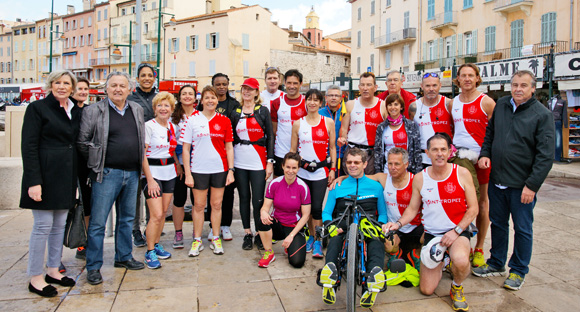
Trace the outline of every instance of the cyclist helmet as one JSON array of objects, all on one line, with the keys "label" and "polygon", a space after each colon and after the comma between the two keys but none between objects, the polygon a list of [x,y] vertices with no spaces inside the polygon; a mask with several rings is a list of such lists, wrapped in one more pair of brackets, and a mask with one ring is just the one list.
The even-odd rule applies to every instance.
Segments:
[{"label": "cyclist helmet", "polygon": [[380,227],[376,226],[370,221],[366,218],[363,218],[360,222],[359,226],[361,231],[364,235],[365,237],[370,238],[379,238],[383,239],[385,238],[383,234],[382,230]]}]

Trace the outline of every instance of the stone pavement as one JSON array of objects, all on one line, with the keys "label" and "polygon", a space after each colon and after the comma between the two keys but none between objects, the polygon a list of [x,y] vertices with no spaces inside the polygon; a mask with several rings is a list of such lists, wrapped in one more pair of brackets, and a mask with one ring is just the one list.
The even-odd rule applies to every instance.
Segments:
[{"label": "stone pavement", "polygon": [[[106,238],[105,263],[101,271],[104,279],[104,284],[93,286],[87,284],[83,261],[74,258],[74,250],[64,249],[63,260],[68,269],[67,275],[77,279],[77,286],[70,288],[58,287],[59,297],[47,299],[28,292],[26,274],[28,243],[32,222],[30,210],[0,210],[0,294],[0,311],[141,311],[151,308],[158,311],[341,311],[345,309],[345,288],[339,290],[337,303],[331,307],[321,302],[321,290],[315,283],[316,272],[324,262],[308,257],[304,269],[294,269],[287,263],[280,244],[273,245],[278,259],[266,270],[256,267],[261,254],[257,250],[245,251],[241,249],[242,228],[240,220],[234,220],[233,228],[234,241],[224,242],[225,254],[221,256],[214,255],[208,247],[208,242],[204,239],[205,249],[198,258],[189,258],[187,244],[184,250],[172,250],[171,245],[174,232],[172,223],[166,223],[162,244],[173,254],[172,258],[162,262],[163,268],[156,270],[129,271],[113,267],[114,246],[112,238]],[[580,183],[576,180],[551,178],[542,186],[535,212],[533,257],[525,285],[520,291],[514,292],[501,288],[504,277],[478,278],[471,276],[464,282],[466,297],[473,311],[577,311],[580,300],[580,271],[576,268],[580,262]],[[449,295],[450,277],[445,273],[440,284],[433,296],[422,296],[417,288],[389,287],[387,292],[380,294],[372,311],[451,311]],[[191,243],[191,221],[184,226],[186,243]],[[580,166],[563,164],[562,172],[573,173]],[[143,260],[145,248],[134,248],[135,259]],[[485,250],[489,250],[489,237]],[[208,231],[206,223],[204,233]]]}]

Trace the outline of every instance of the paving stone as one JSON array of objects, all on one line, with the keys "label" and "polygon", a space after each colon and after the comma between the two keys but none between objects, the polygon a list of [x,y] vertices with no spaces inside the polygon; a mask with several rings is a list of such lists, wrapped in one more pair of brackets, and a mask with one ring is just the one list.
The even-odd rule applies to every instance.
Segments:
[{"label": "paving stone", "polygon": [[537,268],[561,280],[566,281],[576,280],[580,279],[580,272],[577,268],[580,261],[580,251],[568,251],[566,252],[562,252],[532,256],[532,264]]},{"label": "paving stone", "polygon": [[111,311],[118,311],[125,312],[130,311],[141,312],[146,310],[159,311],[198,311],[198,304],[196,299],[197,295],[197,287],[181,287],[177,288],[172,288],[156,289],[142,290],[120,291],[116,298]]},{"label": "paving stone", "polygon": [[30,312],[45,312],[54,311],[62,299],[62,298],[58,296],[51,298],[43,298],[35,294],[31,294],[35,297],[28,299],[20,299],[6,300],[0,301],[0,311],[7,311]]},{"label": "paving stone", "polygon": [[[501,289],[498,290],[479,292],[470,296],[466,294],[466,300],[469,305],[471,311],[506,311],[515,312],[519,311],[523,312],[534,311],[539,311],[538,309],[528,303],[513,295],[513,293],[509,291]],[[452,303],[450,296],[440,298],[443,300],[451,307]]]},{"label": "paving stone", "polygon": [[137,271],[127,270],[127,271],[120,288],[121,291],[154,289],[165,288],[182,287],[197,286],[198,282],[198,261],[174,261],[168,262],[161,259],[162,267],[158,269],[150,269],[146,268],[142,270],[135,270]]},{"label": "paving stone", "polygon": [[112,292],[105,292],[101,293],[80,295],[68,295],[58,307],[58,312],[76,312],[80,311],[87,312],[95,312],[108,311],[110,310],[117,295],[116,293]]},{"label": "paving stone", "polygon": [[[308,277],[315,278],[319,269],[321,269],[325,264],[323,259],[318,259],[312,258],[311,252],[306,254],[306,260],[304,266],[301,268],[295,268],[289,264],[288,258],[284,253],[281,243],[280,242],[272,246],[276,256],[276,261],[267,268],[272,280],[289,278]],[[256,260],[256,264],[259,258]]]},{"label": "paving stone", "polygon": [[16,210],[0,210],[0,227],[6,224],[10,221],[16,216],[22,213],[23,213],[24,209],[18,209]]},{"label": "paving stone", "polygon": [[[198,288],[198,293],[199,311],[256,311],[256,310],[273,312],[280,311],[285,311],[281,303],[275,288],[271,281],[266,282],[240,283],[223,283],[216,285],[200,285]],[[229,295],[224,294],[225,290],[229,294],[236,294],[227,296]]]},{"label": "paving stone", "polygon": [[555,283],[551,284],[529,286],[525,284],[519,291],[514,292],[515,296],[520,298],[527,303],[536,307],[542,311],[577,311],[580,300],[580,289],[573,287],[571,287],[565,283]]},{"label": "paving stone", "polygon": [[13,266],[28,253],[28,246],[7,246],[2,248],[2,253],[0,253],[0,262],[2,265],[0,268],[0,277]]},{"label": "paving stone", "polygon": [[319,311],[329,309],[334,309],[344,311],[346,308],[346,288],[342,287],[337,293],[337,302],[333,305],[327,305],[322,300],[322,288],[316,284],[316,280],[311,277],[303,277],[299,278],[294,278],[278,279],[272,281],[283,305],[286,311]]},{"label": "paving stone", "polygon": [[425,297],[425,299],[419,300],[411,300],[403,302],[398,302],[386,304],[375,304],[372,308],[372,312],[415,312],[419,311],[440,312],[447,312],[452,311],[449,304],[441,299],[436,297],[432,298]]},{"label": "paving stone", "polygon": [[77,280],[77,284],[70,290],[70,295],[75,295],[96,294],[110,292],[117,292],[125,275],[126,269],[120,268],[115,268],[111,265],[104,265],[100,270],[103,279],[103,283],[96,285],[92,285],[88,283],[86,278],[87,270],[84,270]]}]

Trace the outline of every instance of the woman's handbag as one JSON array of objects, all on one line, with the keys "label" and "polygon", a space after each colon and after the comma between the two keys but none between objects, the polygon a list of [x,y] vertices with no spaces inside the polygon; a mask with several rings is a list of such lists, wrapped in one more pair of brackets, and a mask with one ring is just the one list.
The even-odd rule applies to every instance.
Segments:
[{"label": "woman's handbag", "polygon": [[64,236],[64,240],[63,244],[67,247],[73,249],[80,247],[85,247],[87,240],[87,234],[85,221],[84,210],[82,199],[82,195],[79,187],[79,198],[76,200],[76,204],[69,211],[67,217]]}]

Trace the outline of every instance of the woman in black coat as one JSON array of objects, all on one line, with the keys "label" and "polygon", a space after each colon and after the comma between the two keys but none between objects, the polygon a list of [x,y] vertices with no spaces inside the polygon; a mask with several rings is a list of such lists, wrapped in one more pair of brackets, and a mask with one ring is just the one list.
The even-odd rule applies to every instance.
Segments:
[{"label": "woman in black coat", "polygon": [[[68,211],[75,205],[77,182],[77,165],[76,142],[79,130],[81,109],[69,98],[75,89],[77,80],[70,71],[57,71],[50,74],[47,80],[47,97],[32,103],[26,109],[23,123],[22,140],[23,177],[20,204],[21,208],[32,209],[34,220],[29,246],[28,274],[31,278],[28,291],[47,297],[57,296],[57,289],[48,283],[70,287],[76,284],[74,280],[62,275],[58,268],[61,260],[64,231]],[[47,274],[43,277],[45,249],[48,245]]]}]

